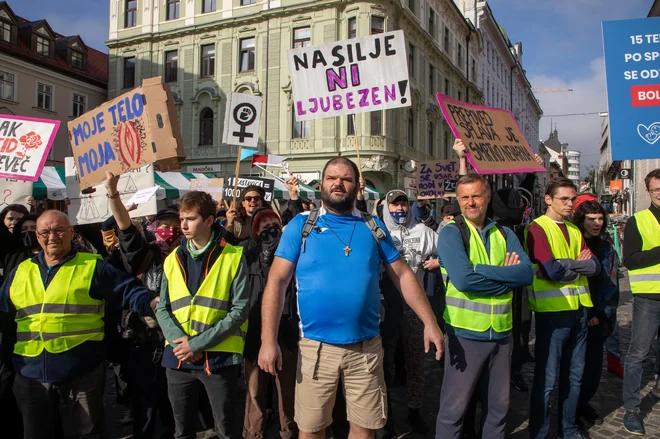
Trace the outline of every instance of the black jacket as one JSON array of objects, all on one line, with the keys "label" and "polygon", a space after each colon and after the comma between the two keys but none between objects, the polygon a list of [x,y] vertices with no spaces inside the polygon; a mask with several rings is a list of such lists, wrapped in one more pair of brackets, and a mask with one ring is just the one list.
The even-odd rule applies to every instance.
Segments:
[{"label": "black jacket", "polygon": [[[660,263],[660,246],[646,251],[642,251],[642,238],[637,225],[635,216],[628,218],[624,232],[623,261],[624,266],[629,270],[640,269],[655,265]],[[657,221],[660,223],[660,209],[654,205],[652,203],[649,209],[654,215]],[[654,300],[660,300],[660,294],[638,294],[638,296]]]},{"label": "black jacket", "polygon": [[[249,313],[249,326],[244,351],[244,358],[256,363],[261,345],[261,331],[262,327],[261,312],[262,299],[270,266],[264,266],[260,258],[261,246],[253,237],[242,243],[248,268],[248,286],[251,290],[250,296],[255,299]],[[295,288],[292,280],[286,291],[284,312],[280,320],[278,336],[278,342],[281,349],[296,350],[299,338],[298,331],[298,318]]]}]

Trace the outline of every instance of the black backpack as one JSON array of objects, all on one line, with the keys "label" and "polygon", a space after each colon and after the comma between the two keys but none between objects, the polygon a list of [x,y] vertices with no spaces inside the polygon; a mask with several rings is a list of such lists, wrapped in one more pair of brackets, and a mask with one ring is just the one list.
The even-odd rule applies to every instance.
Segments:
[{"label": "black backpack", "polygon": [[[365,212],[360,212],[362,218],[367,226],[370,230],[374,239],[379,246],[381,239],[386,238],[386,234],[378,225],[374,219],[373,216]],[[313,229],[317,227],[316,225],[319,215],[319,210],[315,209],[310,212],[302,230],[302,247],[301,247],[303,254],[305,251],[305,245],[307,237],[308,237]]]}]

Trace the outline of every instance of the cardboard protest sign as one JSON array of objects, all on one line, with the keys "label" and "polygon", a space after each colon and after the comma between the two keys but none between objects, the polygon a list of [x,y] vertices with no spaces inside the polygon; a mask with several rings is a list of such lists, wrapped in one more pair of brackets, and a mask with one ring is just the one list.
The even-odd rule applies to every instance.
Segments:
[{"label": "cardboard protest sign", "polygon": [[46,161],[61,122],[57,120],[42,119],[10,115],[0,114],[0,177],[36,182],[39,178]]},{"label": "cardboard protest sign", "polygon": [[456,183],[459,178],[459,166],[457,160],[431,160],[433,161],[420,162],[417,171],[417,175],[417,199],[429,199],[442,198],[448,196],[455,196],[456,187]]},{"label": "cardboard protest sign", "polygon": [[315,46],[311,46],[287,50],[296,120],[302,121],[409,106],[411,102],[405,38],[403,31],[394,31]]},{"label": "cardboard protest sign", "polygon": [[169,86],[163,84],[160,77],[143,80],[142,86],[134,89],[90,111],[68,123],[69,137],[82,189],[88,188],[105,180],[105,172],[109,171],[116,175],[156,162],[160,171],[176,170],[180,167],[179,163],[185,156],[175,106]]},{"label": "cardboard protest sign", "polygon": [[223,199],[223,192],[224,178],[212,178],[210,179],[194,179],[190,180],[190,191],[201,191],[209,193],[213,199],[221,203]]},{"label": "cardboard protest sign", "polygon": [[0,211],[12,204],[21,204],[28,208],[30,207],[27,202],[29,197],[31,197],[33,193],[33,183],[28,181],[4,178],[0,178]]},{"label": "cardboard protest sign", "polygon": [[[274,198],[274,181],[270,179],[248,176],[250,177],[238,177],[237,186],[236,198],[240,199],[242,191],[249,186],[258,186],[263,188],[265,192],[265,200],[263,201],[270,202]],[[230,204],[233,200],[234,194],[234,186],[236,182],[234,177],[232,177],[227,179],[226,183],[223,190],[223,199],[228,201]]]},{"label": "cardboard protest sign", "polygon": [[258,142],[262,103],[262,97],[250,95],[242,93],[230,93],[227,100],[227,104],[225,114],[225,120],[223,134],[223,143],[231,145],[239,145],[254,148],[258,148]]},{"label": "cardboard protest sign", "polygon": [[602,23],[607,85],[608,108],[611,151],[613,160],[630,160],[660,158],[659,143],[660,135],[660,70],[657,66],[660,61],[660,18],[652,17],[626,20],[608,21]]},{"label": "cardboard protest sign", "polygon": [[442,94],[437,94],[437,99],[444,116],[450,127],[455,137],[460,138],[466,147],[466,156],[468,160],[478,174],[495,174],[537,172],[547,172],[544,168],[538,164],[528,143],[523,136],[513,115],[510,111],[464,103]]},{"label": "cardboard protest sign", "polygon": [[[101,223],[112,215],[105,187],[101,184],[93,187],[94,191],[88,194],[83,194],[75,165],[74,158],[69,157],[65,159],[65,176],[70,203],[68,207],[68,215],[72,225]],[[128,201],[141,189],[151,188],[155,186],[153,165],[148,165],[142,168],[131,170],[121,176],[118,183],[118,190],[122,201],[128,208]],[[157,214],[157,199],[152,196],[147,202],[138,205],[137,209],[130,212],[131,218]]]}]

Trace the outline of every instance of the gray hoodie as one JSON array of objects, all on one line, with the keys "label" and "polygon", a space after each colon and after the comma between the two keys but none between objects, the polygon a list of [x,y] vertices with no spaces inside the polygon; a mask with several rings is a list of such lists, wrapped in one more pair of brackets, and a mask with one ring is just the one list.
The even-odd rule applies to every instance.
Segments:
[{"label": "gray hoodie", "polygon": [[397,224],[392,217],[390,213],[388,204],[385,200],[383,204],[383,220],[391,235],[395,245],[401,255],[420,281],[420,285],[423,285],[424,270],[422,266],[423,263],[430,255],[437,256],[437,250],[438,234],[428,227],[421,223],[415,221],[412,209],[409,210],[405,224]]}]

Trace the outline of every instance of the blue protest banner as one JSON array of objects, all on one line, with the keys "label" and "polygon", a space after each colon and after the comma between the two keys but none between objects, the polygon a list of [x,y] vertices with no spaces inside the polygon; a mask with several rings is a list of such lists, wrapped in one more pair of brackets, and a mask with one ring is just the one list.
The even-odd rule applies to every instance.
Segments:
[{"label": "blue protest banner", "polygon": [[642,18],[629,20],[609,21],[602,23],[607,82],[607,89],[610,125],[610,140],[613,160],[626,160],[660,158],[660,18]]}]

